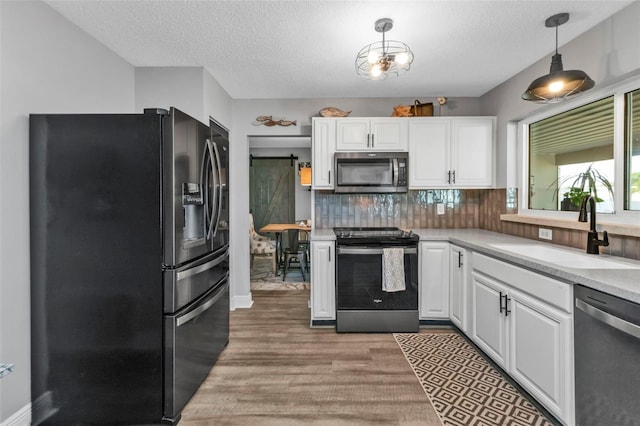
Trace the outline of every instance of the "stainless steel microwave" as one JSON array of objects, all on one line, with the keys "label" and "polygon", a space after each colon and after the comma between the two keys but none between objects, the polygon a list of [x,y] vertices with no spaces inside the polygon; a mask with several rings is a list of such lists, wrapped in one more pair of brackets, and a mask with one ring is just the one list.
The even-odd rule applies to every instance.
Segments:
[{"label": "stainless steel microwave", "polygon": [[408,182],[408,152],[376,152],[366,151],[364,152],[338,152],[334,153],[335,193],[384,193],[407,192]]}]

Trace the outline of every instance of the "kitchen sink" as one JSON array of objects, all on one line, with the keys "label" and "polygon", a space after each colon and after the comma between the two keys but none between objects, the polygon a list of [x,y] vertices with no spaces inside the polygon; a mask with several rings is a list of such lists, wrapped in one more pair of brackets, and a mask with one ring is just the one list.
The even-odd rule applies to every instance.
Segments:
[{"label": "kitchen sink", "polygon": [[492,247],[501,250],[536,259],[545,262],[571,268],[584,269],[640,269],[640,266],[609,259],[604,259],[593,255],[574,252],[562,249],[536,244],[488,244]]}]

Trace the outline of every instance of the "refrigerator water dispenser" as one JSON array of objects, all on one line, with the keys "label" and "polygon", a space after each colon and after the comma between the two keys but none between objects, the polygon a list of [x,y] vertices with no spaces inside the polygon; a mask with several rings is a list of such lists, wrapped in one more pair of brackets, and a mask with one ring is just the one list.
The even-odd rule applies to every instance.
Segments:
[{"label": "refrigerator water dispenser", "polygon": [[202,194],[200,190],[200,185],[196,183],[183,183],[183,193],[182,200],[184,211],[184,225],[183,232],[185,248],[203,243],[205,239],[204,212],[204,206]]}]

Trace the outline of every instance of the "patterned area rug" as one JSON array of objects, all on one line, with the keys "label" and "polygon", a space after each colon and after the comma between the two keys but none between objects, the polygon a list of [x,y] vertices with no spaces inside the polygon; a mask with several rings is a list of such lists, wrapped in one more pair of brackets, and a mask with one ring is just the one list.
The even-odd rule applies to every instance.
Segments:
[{"label": "patterned area rug", "polygon": [[251,290],[298,290],[310,288],[310,273],[305,270],[305,280],[303,280],[300,270],[297,266],[288,270],[285,281],[282,280],[282,270],[277,277],[273,273],[271,259],[264,257],[255,257],[253,268],[250,273],[250,286]]},{"label": "patterned area rug", "polygon": [[492,367],[464,338],[454,332],[430,332],[417,334],[393,334],[444,425],[456,426],[460,425],[489,426],[501,425],[520,426],[552,426],[553,424]]}]

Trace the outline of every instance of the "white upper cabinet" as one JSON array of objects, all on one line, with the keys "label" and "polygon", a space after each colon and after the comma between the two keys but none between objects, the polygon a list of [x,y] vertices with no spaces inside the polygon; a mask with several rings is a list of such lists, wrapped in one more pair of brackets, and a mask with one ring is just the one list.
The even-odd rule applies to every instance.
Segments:
[{"label": "white upper cabinet", "polygon": [[494,149],[494,118],[476,118],[452,119],[451,124],[451,159],[452,181],[453,185],[466,188],[471,187],[492,187],[494,180],[494,169],[493,165]]},{"label": "white upper cabinet", "polygon": [[337,118],[336,123],[337,135],[336,150],[341,151],[365,151],[369,150],[380,151],[407,151],[408,118]]},{"label": "white upper cabinet", "polygon": [[434,119],[413,119],[409,124],[409,188],[437,188],[445,185],[450,186],[447,182],[447,174],[450,169],[450,151],[449,147],[450,133],[450,120],[446,119],[432,118]]},{"label": "white upper cabinet", "polygon": [[313,118],[312,123],[313,128],[312,149],[312,189],[334,189],[333,163],[333,155],[336,149],[336,121],[332,118]]},{"label": "white upper cabinet", "polygon": [[414,189],[455,188],[488,188],[494,186],[494,174],[495,117],[428,117],[409,119],[409,188]]}]

